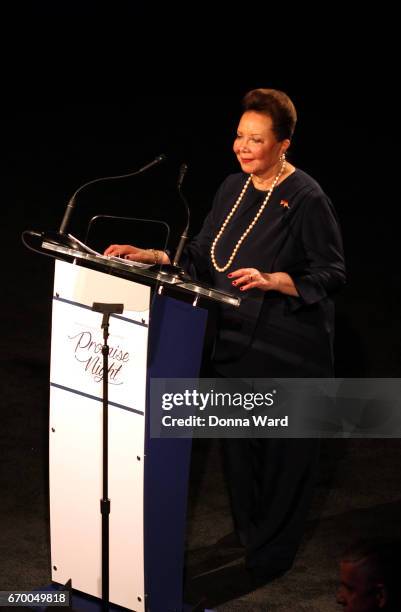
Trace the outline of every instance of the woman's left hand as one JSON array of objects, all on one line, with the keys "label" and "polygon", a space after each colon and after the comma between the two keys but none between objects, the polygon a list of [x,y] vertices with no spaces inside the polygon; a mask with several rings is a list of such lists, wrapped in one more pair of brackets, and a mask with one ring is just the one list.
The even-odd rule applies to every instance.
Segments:
[{"label": "woman's left hand", "polygon": [[232,284],[237,287],[242,291],[258,288],[264,291],[274,290],[289,295],[298,296],[297,290],[291,277],[286,272],[264,273],[254,268],[242,268],[228,274],[228,278],[232,279]]}]

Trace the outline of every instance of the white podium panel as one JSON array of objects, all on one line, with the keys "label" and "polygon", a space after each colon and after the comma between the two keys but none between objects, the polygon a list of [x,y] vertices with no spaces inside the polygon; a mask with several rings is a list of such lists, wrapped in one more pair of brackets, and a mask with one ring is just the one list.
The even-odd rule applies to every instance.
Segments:
[{"label": "white podium panel", "polygon": [[111,501],[110,524],[110,602],[140,612],[144,610],[143,492],[147,351],[150,291],[148,287],[99,272],[57,260],[55,275],[52,327],[50,413],[50,504],[52,580],[63,584],[71,578],[73,588],[101,598],[101,524],[100,501],[102,494],[102,332],[101,327],[102,315],[91,311],[93,301],[124,304],[124,313],[110,316],[109,360],[109,497]]}]

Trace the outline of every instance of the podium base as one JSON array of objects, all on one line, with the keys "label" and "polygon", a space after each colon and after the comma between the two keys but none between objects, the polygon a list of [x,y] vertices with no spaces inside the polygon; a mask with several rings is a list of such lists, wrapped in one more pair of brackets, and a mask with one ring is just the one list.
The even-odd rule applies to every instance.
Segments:
[{"label": "podium base", "polygon": [[[27,606],[27,608],[34,610],[37,612],[49,612],[53,610],[57,610],[60,612],[63,610],[70,610],[73,612],[102,612],[102,601],[89,595],[78,591],[72,590],[71,593],[72,596],[69,607],[48,605],[50,606]],[[170,612],[215,612],[213,610],[191,605],[192,604],[183,604],[182,611],[175,610]],[[34,590],[35,591],[46,591],[50,592],[65,591],[65,586],[54,583]],[[109,608],[109,612],[131,612],[133,611],[123,607],[110,604]]]}]

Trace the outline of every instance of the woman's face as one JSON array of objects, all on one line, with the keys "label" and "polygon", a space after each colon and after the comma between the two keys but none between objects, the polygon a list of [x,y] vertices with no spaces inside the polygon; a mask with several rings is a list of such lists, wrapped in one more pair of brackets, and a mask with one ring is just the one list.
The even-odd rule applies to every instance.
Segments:
[{"label": "woman's face", "polygon": [[262,178],[278,162],[281,154],[285,152],[289,145],[290,141],[286,140],[278,142],[272,129],[273,123],[271,118],[262,113],[254,111],[246,111],[242,116],[238,125],[237,136],[234,141],[233,148],[242,169],[246,173],[252,173]]}]

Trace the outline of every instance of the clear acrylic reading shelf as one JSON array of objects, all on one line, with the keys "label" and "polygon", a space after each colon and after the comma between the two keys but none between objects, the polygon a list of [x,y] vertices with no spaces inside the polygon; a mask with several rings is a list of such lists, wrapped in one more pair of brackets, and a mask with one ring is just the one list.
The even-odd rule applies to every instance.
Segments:
[{"label": "clear acrylic reading shelf", "polygon": [[83,263],[96,264],[104,268],[109,272],[124,273],[125,277],[129,276],[133,279],[140,277],[144,280],[156,282],[182,290],[193,295],[237,307],[241,304],[241,298],[226,292],[212,288],[205,284],[181,276],[170,266],[158,266],[141,263],[110,256],[105,256],[93,250],[72,236],[68,235],[69,246],[45,239],[42,243],[42,249],[53,252],[55,256],[59,255],[78,260]]}]

